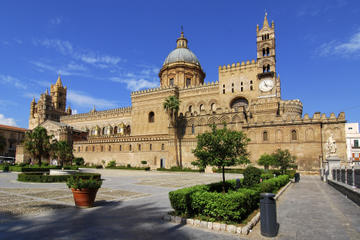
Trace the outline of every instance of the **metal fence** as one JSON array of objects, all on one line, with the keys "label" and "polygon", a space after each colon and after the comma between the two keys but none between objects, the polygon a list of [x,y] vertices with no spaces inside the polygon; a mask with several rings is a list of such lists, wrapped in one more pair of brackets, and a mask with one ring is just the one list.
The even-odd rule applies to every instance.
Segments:
[{"label": "metal fence", "polygon": [[356,168],[357,169],[351,168],[343,168],[339,169],[332,169],[332,175],[333,179],[332,180],[344,183],[355,187],[360,188],[360,169]]}]

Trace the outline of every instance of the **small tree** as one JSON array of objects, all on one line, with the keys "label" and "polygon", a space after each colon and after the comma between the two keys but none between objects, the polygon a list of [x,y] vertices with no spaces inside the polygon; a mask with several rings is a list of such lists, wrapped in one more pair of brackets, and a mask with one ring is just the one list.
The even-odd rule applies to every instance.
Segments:
[{"label": "small tree", "polygon": [[65,141],[54,141],[52,145],[52,154],[54,157],[60,161],[60,165],[63,166],[65,162],[69,162],[72,161],[73,157],[73,150],[72,146]]},{"label": "small tree", "polygon": [[212,131],[197,135],[197,147],[193,151],[194,155],[198,159],[191,164],[201,167],[199,168],[204,168],[208,165],[217,167],[222,169],[223,187],[223,192],[225,192],[225,167],[230,166],[241,164],[249,163],[248,157],[249,155],[246,148],[249,141],[250,141],[243,132],[239,131],[235,131],[227,129],[225,123],[223,129],[217,129],[214,123],[211,127]]},{"label": "small tree", "polygon": [[269,154],[264,153],[266,154],[261,155],[258,161],[258,164],[262,166],[264,166],[265,171],[267,171],[269,168],[269,166],[274,166],[275,164],[274,156]]},{"label": "small tree", "polygon": [[282,174],[285,174],[287,169],[289,168],[296,167],[295,161],[296,157],[291,155],[288,149],[285,150],[277,149],[272,155],[274,159],[274,165],[278,167],[279,167],[282,172]]},{"label": "small tree", "polygon": [[38,160],[38,164],[41,165],[41,158],[44,157],[48,157],[51,149],[51,145],[50,142],[51,136],[47,136],[47,131],[44,127],[39,126],[34,129],[25,133],[24,143],[24,147],[26,151],[30,154],[32,158]]}]

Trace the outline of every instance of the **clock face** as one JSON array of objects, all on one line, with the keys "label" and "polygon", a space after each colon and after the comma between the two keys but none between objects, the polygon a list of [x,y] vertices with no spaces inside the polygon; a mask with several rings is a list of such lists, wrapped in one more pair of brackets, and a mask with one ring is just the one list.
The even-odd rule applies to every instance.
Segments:
[{"label": "clock face", "polygon": [[259,87],[260,90],[264,92],[267,92],[272,90],[274,86],[274,83],[272,79],[268,78],[264,79],[260,82]]}]

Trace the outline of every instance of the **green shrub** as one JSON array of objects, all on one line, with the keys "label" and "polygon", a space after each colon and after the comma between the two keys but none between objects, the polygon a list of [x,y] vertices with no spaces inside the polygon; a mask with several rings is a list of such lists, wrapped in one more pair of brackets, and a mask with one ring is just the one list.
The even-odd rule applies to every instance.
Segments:
[{"label": "green shrub", "polygon": [[98,169],[102,169],[104,167],[101,165],[95,165],[95,168]]},{"label": "green shrub", "polygon": [[85,179],[81,177],[77,176],[71,176],[67,179],[66,183],[69,188],[78,189],[82,189],[86,188],[91,189],[96,189],[100,188],[102,184],[102,180],[93,178]]},{"label": "green shrub", "polygon": [[[46,183],[53,182],[66,182],[69,177],[71,177],[71,175],[48,175],[41,173],[30,172],[26,173],[22,173],[18,174],[18,178],[17,179],[18,181],[27,182],[42,182]],[[83,179],[89,179],[91,178],[98,179],[102,178],[100,174],[92,173],[76,173],[75,176],[76,176]]]},{"label": "green shrub", "polygon": [[163,168],[157,168],[157,171],[166,171],[181,172],[204,172],[204,169],[195,169],[189,168],[173,167],[169,168],[171,169]]},{"label": "green shrub", "polygon": [[5,172],[8,172],[10,167],[9,166],[8,164],[5,164],[3,168],[4,173]]},{"label": "green shrub", "polygon": [[261,173],[261,178],[263,181],[269,179],[274,178],[274,174],[270,173],[263,173],[262,175]]},{"label": "green shrub", "polygon": [[257,184],[250,189],[244,188],[236,189],[236,180],[227,181],[228,191],[226,194],[221,193],[222,189],[222,182],[214,183],[206,185],[199,185],[187,188],[180,189],[175,191],[169,192],[169,198],[176,215],[179,215],[187,217],[198,217],[207,219],[210,221],[216,221],[235,222],[239,223],[247,217],[253,211],[258,208],[260,193],[263,192],[276,192],[283,186],[289,182],[289,178],[286,174],[278,177],[265,180],[261,183]]},{"label": "green shrub", "polygon": [[109,162],[106,168],[111,168],[116,167],[116,162],[117,161],[113,160]]},{"label": "green shrub", "polygon": [[[296,172],[296,170],[286,170],[285,173],[287,175],[292,179],[292,177],[293,179]],[[273,170],[269,170],[269,173],[275,174],[277,176],[282,175],[282,170],[272,169]]]},{"label": "green shrub", "polygon": [[[213,183],[206,185],[209,187],[209,191],[212,192],[219,192],[219,193],[223,191],[223,183],[221,182],[215,182],[217,183]],[[227,180],[225,183],[225,192],[232,191],[233,191],[237,190],[236,185],[236,180],[234,179],[230,180]],[[240,179],[240,188],[243,187],[243,179]]]},{"label": "green shrub", "polygon": [[141,164],[147,164],[147,161],[141,161]]},{"label": "green shrub", "polygon": [[127,164],[127,168],[131,168],[131,165],[129,164]]},{"label": "green shrub", "polygon": [[[225,173],[230,173],[243,174],[245,170],[246,169],[237,169],[225,168]],[[220,173],[222,173],[222,170],[217,168],[213,168],[213,172]]]},{"label": "green shrub", "polygon": [[83,166],[85,162],[83,158],[81,157],[76,157],[78,158],[74,158],[74,160],[73,160],[76,166]]},{"label": "green shrub", "polygon": [[259,169],[250,165],[250,166],[247,167],[244,172],[244,178],[243,182],[245,186],[252,186],[258,184],[260,181],[260,179],[262,171]]},{"label": "green shrub", "polygon": [[145,170],[146,171],[150,171],[150,167],[145,167],[144,171]]}]

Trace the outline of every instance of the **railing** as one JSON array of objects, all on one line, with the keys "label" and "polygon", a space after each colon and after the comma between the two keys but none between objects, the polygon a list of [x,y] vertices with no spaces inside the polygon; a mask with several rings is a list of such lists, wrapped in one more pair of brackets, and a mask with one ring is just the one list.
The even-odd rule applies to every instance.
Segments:
[{"label": "railing", "polygon": [[346,168],[336,169],[332,169],[332,180],[339,182],[341,182],[357,188],[360,188],[360,168],[356,167],[357,168],[351,167],[353,168]]}]

